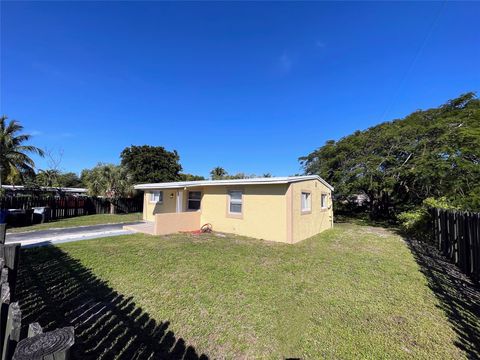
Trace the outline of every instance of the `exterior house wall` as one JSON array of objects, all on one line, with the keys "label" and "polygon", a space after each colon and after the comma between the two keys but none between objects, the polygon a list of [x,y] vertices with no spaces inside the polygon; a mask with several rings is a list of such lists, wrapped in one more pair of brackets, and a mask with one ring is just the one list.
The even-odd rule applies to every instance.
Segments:
[{"label": "exterior house wall", "polygon": [[[317,180],[311,180],[309,181],[298,182],[290,184],[290,189],[291,213],[292,213],[290,242],[295,243],[315,235],[329,228],[333,227],[333,210],[331,194],[331,190]],[[303,191],[310,192],[311,196],[311,211],[307,213],[302,213],[301,202],[301,194]],[[327,208],[321,209],[321,193],[327,194]]]},{"label": "exterior house wall", "polygon": [[159,213],[155,215],[155,222],[154,231],[155,235],[163,235],[175,233],[181,231],[194,231],[200,229],[200,212],[196,211],[189,211],[191,212],[171,213]]},{"label": "exterior house wall", "polygon": [[[176,213],[176,190],[172,189],[162,189],[163,193],[163,203],[156,203],[150,202],[150,196],[153,191],[145,191],[144,198],[144,205],[143,220],[150,221],[155,221],[155,214],[162,213]],[[170,195],[173,194],[173,197]]]},{"label": "exterior house wall", "polygon": [[[211,223],[215,231],[231,233],[273,241],[289,243],[294,243],[315,235],[333,226],[333,214],[331,194],[331,190],[318,180],[310,180],[285,184],[271,184],[232,186],[210,186],[189,188],[183,192],[183,210],[186,215],[182,217],[183,213],[176,213],[176,202],[177,192],[183,189],[163,189],[163,202],[160,204],[150,203],[150,195],[154,190],[145,191],[143,219],[149,221],[154,221],[158,223],[155,228],[158,234],[199,229],[203,224]],[[241,216],[229,214],[229,197],[227,193],[231,190],[243,190],[242,212]],[[200,211],[188,211],[188,191],[202,191],[201,207]],[[301,191],[307,191],[311,193],[311,212],[302,214],[301,205]],[[321,193],[327,193],[327,209],[321,209]],[[184,220],[184,227],[179,225]],[[155,214],[163,214],[156,218]]]},{"label": "exterior house wall", "polygon": [[[210,186],[204,188],[201,207],[201,224],[211,223],[215,231],[231,233],[268,240],[282,242],[287,242],[286,206],[285,195],[288,185],[283,184],[268,185],[226,186]],[[229,199],[228,193],[229,190],[243,190],[242,216],[228,214]]]}]

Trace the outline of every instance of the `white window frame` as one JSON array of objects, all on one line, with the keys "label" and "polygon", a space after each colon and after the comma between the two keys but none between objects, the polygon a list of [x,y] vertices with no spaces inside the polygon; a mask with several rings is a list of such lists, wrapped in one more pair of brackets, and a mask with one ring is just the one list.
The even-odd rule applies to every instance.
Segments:
[{"label": "white window frame", "polygon": [[[188,191],[187,202],[187,210],[192,211],[198,211],[201,209],[201,205],[202,193],[201,191]],[[199,208],[197,209],[191,209],[190,206],[190,201],[198,201],[199,203]],[[200,194],[200,198],[198,199],[191,199],[190,196],[191,193],[198,193]]]},{"label": "white window frame", "polygon": [[[310,213],[312,210],[312,205],[311,207],[312,201],[311,202],[312,193],[309,191],[301,191],[301,212],[304,213]],[[304,195],[308,195],[305,198],[306,201],[304,203]]]},{"label": "white window frame", "polygon": [[[150,193],[150,197],[149,202],[152,203],[157,203],[162,204],[163,202],[163,191],[154,191]],[[158,197],[158,200],[155,199]]]},{"label": "white window frame", "polygon": [[320,200],[321,209],[328,209],[328,194],[326,193],[321,193]]},{"label": "white window frame", "polygon": [[[233,190],[233,189],[228,191],[228,208],[227,210],[228,214],[235,216],[239,216],[243,215],[243,197],[244,193],[243,190]],[[240,205],[241,207],[241,211],[239,212],[232,212],[231,209],[231,205],[233,204]],[[237,192],[241,194],[240,199],[232,199],[232,198],[231,194],[235,192],[236,194]]]}]

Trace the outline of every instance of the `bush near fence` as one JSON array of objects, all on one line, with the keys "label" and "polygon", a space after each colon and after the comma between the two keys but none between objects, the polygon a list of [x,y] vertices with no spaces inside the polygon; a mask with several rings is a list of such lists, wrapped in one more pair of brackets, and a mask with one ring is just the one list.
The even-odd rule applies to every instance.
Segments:
[{"label": "bush near fence", "polygon": [[[20,209],[24,211],[17,217],[13,214],[7,215],[7,221],[10,225],[23,226],[38,222],[61,219],[85,215],[100,214],[109,214],[111,211],[111,206],[113,203],[114,213],[124,213],[141,212],[143,209],[143,197],[123,198],[110,199],[94,197],[84,197],[66,196],[62,197],[54,196],[20,196],[16,197],[4,197],[0,198],[0,210],[6,211],[8,209]],[[47,208],[45,216],[36,218],[32,208],[43,207]]]},{"label": "bush near fence", "polygon": [[434,239],[439,249],[446,257],[459,266],[462,271],[472,278],[475,282],[480,283],[480,213],[465,212],[439,209],[432,209],[433,225],[433,233]]}]

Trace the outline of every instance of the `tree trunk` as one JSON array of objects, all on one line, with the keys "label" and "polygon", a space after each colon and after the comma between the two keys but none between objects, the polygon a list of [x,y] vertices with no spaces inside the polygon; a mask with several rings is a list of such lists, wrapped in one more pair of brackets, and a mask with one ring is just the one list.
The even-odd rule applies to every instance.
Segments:
[{"label": "tree trunk", "polygon": [[115,214],[115,208],[114,204],[112,200],[110,200],[110,214]]}]

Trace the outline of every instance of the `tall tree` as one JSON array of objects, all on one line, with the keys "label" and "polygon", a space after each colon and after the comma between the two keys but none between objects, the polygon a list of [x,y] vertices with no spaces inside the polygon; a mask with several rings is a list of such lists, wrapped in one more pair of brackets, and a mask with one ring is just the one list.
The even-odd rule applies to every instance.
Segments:
[{"label": "tall tree", "polygon": [[372,216],[391,216],[398,212],[416,206],[429,197],[439,198],[444,196],[451,202],[467,209],[480,210],[480,102],[473,93],[467,93],[436,108],[415,112],[403,119],[380,124],[364,131],[358,131],[337,141],[329,140],[321,147],[300,159],[306,174],[318,174],[335,186],[337,198],[347,198],[352,195],[364,194],[368,196]]},{"label": "tall tree", "polygon": [[64,172],[66,173],[61,173],[58,177],[58,182],[60,187],[82,187],[83,185],[79,177],[76,173],[72,172]]},{"label": "tall tree", "polygon": [[181,173],[179,176],[180,180],[183,181],[195,181],[204,180],[206,179],[202,176],[190,174]]},{"label": "tall tree", "polygon": [[[131,181],[125,169],[120,166],[112,164],[106,164],[100,163],[92,169],[83,170],[81,177],[82,181],[87,187],[90,195],[95,196],[100,196],[112,199],[129,195],[132,193]],[[114,205],[112,201],[110,212],[114,214]]]},{"label": "tall tree", "polygon": [[38,186],[51,187],[56,187],[60,186],[59,183],[60,171],[52,169],[47,169],[49,170],[39,170],[39,172],[36,177],[36,182]]},{"label": "tall tree", "polygon": [[131,180],[135,183],[149,183],[175,181],[180,180],[180,173],[182,168],[179,162],[179,155],[175,150],[171,152],[160,146],[152,146],[145,145],[141,146],[133,146],[125,148],[121,154],[121,164],[128,172],[131,176]]},{"label": "tall tree", "polygon": [[218,166],[216,167],[210,171],[210,175],[212,180],[215,180],[224,179],[228,174],[226,170],[223,168]]},{"label": "tall tree", "polygon": [[44,157],[44,152],[37,147],[24,144],[31,139],[31,135],[22,133],[23,127],[18,121],[14,120],[7,121],[7,116],[0,116],[0,185],[5,182],[13,184],[17,182],[23,182],[25,177],[34,176],[34,170],[35,164],[28,154],[36,154]]},{"label": "tall tree", "polygon": [[79,187],[83,186],[81,181],[77,174],[72,172],[68,172],[64,173],[58,170],[52,169],[46,170],[41,170],[37,173],[35,181],[36,185],[40,186],[53,187]]}]

